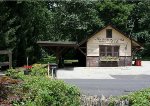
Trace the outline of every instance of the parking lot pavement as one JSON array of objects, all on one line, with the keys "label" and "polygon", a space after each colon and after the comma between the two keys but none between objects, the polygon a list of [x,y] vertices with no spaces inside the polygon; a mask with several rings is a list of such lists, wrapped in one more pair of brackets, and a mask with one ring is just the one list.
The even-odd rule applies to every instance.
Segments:
[{"label": "parking lot pavement", "polygon": [[113,79],[115,78],[111,75],[150,75],[150,71],[149,64],[150,66],[150,61],[142,61],[142,66],[134,66],[118,67],[80,67],[68,68],[64,68],[57,70],[57,78],[60,79]]},{"label": "parking lot pavement", "polygon": [[137,66],[119,67],[84,67],[66,68],[60,69],[57,71],[57,75],[58,79],[62,79],[63,80],[67,83],[72,84],[80,88],[82,94],[91,95],[96,95],[100,96],[103,95],[108,96],[112,95],[114,96],[128,94],[128,93],[143,89],[144,88],[150,88],[150,71],[149,64],[150,66],[150,61],[142,61],[142,66]]},{"label": "parking lot pavement", "polygon": [[116,76],[111,76],[115,78],[116,79],[63,79],[65,82],[76,86],[79,88],[82,94],[91,95],[95,95],[102,96],[100,95],[109,96],[115,96],[128,94],[132,92],[146,88],[150,88],[150,75],[118,75]]},{"label": "parking lot pavement", "polygon": [[94,72],[90,71],[85,71],[81,69],[83,68],[78,69],[78,68],[73,69],[75,70],[69,71],[67,70],[66,72],[66,69],[62,69],[57,71],[57,78],[60,79],[115,79],[108,74],[103,73],[99,74],[95,72],[97,71]]}]

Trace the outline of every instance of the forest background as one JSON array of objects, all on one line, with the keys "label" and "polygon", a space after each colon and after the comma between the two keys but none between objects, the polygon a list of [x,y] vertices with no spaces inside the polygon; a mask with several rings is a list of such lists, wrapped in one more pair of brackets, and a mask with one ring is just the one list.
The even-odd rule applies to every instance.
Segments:
[{"label": "forest background", "polygon": [[[150,58],[150,0],[143,0],[139,1],[133,0],[85,0],[77,0],[59,1],[55,0],[49,1],[34,1],[36,0],[23,1],[17,0],[19,1],[0,1],[0,50],[11,50],[13,53],[13,66],[23,66],[26,62],[26,57],[29,57],[30,61],[29,60],[30,64],[34,63],[41,59],[43,55],[42,49],[35,43],[39,40],[65,41],[74,41],[79,42],[92,34],[101,28],[110,23],[116,26],[120,30],[124,32],[129,35],[132,35],[132,38],[138,41],[144,46],[144,50],[141,52],[140,56],[147,59]],[[1,62],[6,59],[4,57],[0,57]]]}]

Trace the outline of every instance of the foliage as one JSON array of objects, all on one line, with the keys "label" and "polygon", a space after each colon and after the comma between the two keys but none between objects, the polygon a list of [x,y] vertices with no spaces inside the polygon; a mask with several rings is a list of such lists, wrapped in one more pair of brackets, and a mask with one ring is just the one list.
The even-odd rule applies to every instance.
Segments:
[{"label": "foliage", "polygon": [[8,105],[9,106],[11,104],[13,97],[12,99],[12,94],[14,98],[13,91],[13,86],[11,85],[17,84],[21,81],[14,79],[13,79],[7,76],[1,76],[0,79],[0,104],[3,105]]},{"label": "foliage", "polygon": [[142,51],[141,56],[144,58],[142,59],[149,60],[150,60],[150,51],[149,53],[150,47],[150,43],[148,43],[144,45],[145,49]]},{"label": "foliage", "polygon": [[101,1],[96,4],[99,11],[100,18],[106,23],[104,24],[108,24],[110,23],[115,25],[119,27],[119,29],[124,31],[128,31],[126,26],[127,26],[128,19],[130,15],[131,14],[134,7],[134,4],[127,3],[126,1],[119,1],[113,0],[115,1],[107,0],[103,0],[105,1]]},{"label": "foliage", "polygon": [[[32,64],[40,60],[40,58],[43,56],[41,48],[35,43],[39,40],[68,41],[75,41],[79,42],[86,38],[93,33],[101,28],[106,24],[111,23],[121,30],[129,34],[130,33],[134,39],[136,39],[142,43],[147,44],[150,40],[150,30],[149,32],[150,27],[149,23],[150,23],[150,0],[134,1],[130,1],[126,0],[120,1],[115,0],[91,1],[90,0],[86,1],[75,0],[63,1],[34,1],[36,0],[28,1],[16,1],[1,1],[0,4],[0,40],[1,44],[0,46],[0,50],[9,49],[13,51],[13,66],[23,66],[26,62],[26,57],[29,57],[29,64]],[[145,48],[149,50],[149,46],[145,46]],[[1,60],[4,60],[4,57],[0,57]],[[142,54],[147,53],[146,51]]]},{"label": "foliage", "polygon": [[[10,68],[12,69],[8,69],[5,74],[7,75],[5,76],[8,76],[12,78],[17,79],[18,78],[20,74],[19,71],[22,72],[20,70],[18,71],[14,70],[16,69]],[[23,71],[23,70],[22,69],[22,71]]]},{"label": "foliage", "polygon": [[112,105],[114,101],[118,98],[122,99],[123,100],[127,100],[125,99],[129,100],[130,105],[133,106],[149,106],[150,104],[150,89],[148,88],[149,89],[145,89],[131,93],[131,94],[119,97],[113,98],[112,99],[111,103],[112,101]]},{"label": "foliage", "polygon": [[0,38],[2,45],[1,43],[0,49],[10,49],[14,52],[13,57],[15,65],[20,66],[24,65],[24,64],[26,61],[26,57],[28,56],[31,62],[33,62],[37,60],[39,56],[38,54],[40,50],[39,51],[39,47],[36,44],[37,39],[45,33],[44,32],[45,24],[47,23],[46,18],[47,20],[46,15],[48,10],[48,8],[46,12],[46,4],[44,7],[45,2],[34,2],[26,1],[28,2],[20,1],[13,1],[9,2],[5,1],[1,1],[3,2],[0,2],[1,7],[0,9],[2,14],[1,15],[1,31],[0,35],[1,39]]},{"label": "foliage", "polygon": [[31,71],[30,75],[33,76],[46,76],[47,74],[47,66],[46,65],[38,64],[34,64],[31,69]]},{"label": "foliage", "polygon": [[56,63],[56,57],[52,56],[47,56],[43,58],[38,61],[38,63],[43,64],[48,64],[48,62],[51,63]]},{"label": "foliage", "polygon": [[25,106],[29,104],[33,104],[35,106],[45,106],[49,105],[54,106],[78,106],[79,104],[79,93],[77,89],[75,87],[67,85],[62,81],[56,80],[50,80],[47,78],[40,76],[26,76],[23,84],[19,86],[20,91],[17,93],[23,93],[21,94],[23,97],[23,102],[21,101],[15,101],[14,104],[22,105]]},{"label": "foliage", "polygon": [[[46,65],[38,64],[33,64],[31,69],[29,69],[28,70],[29,71],[31,76],[46,76],[47,74],[47,66]],[[27,68],[26,70],[25,68],[19,68],[17,69],[8,69],[5,74],[8,76],[12,77],[10,78],[19,79],[17,78],[23,79],[24,77],[24,71],[27,70]]]},{"label": "foliage", "polygon": [[24,75],[23,70],[20,70],[16,71],[15,69],[11,69],[5,74],[13,78],[16,78],[22,80],[22,82],[17,85],[14,86],[14,94],[18,95],[20,99],[16,99],[13,101],[13,105],[16,106],[49,106],[47,105],[56,106],[78,106],[80,103],[80,94],[78,88],[77,88],[74,86],[68,85],[63,82],[64,81],[58,80],[54,80],[47,77],[46,76],[47,71],[46,70],[45,65],[38,64],[34,64],[32,69],[30,75]]}]

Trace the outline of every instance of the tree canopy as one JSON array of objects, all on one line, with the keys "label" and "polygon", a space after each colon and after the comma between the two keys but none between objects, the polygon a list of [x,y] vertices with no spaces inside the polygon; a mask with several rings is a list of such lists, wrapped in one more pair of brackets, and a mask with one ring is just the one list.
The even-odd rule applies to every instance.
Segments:
[{"label": "tree canopy", "polygon": [[15,66],[21,66],[25,64],[27,55],[30,59],[30,63],[33,63],[40,59],[41,55],[40,47],[35,43],[39,40],[49,40],[60,41],[58,40],[65,41],[73,41],[80,42],[88,36],[93,33],[100,28],[109,23],[111,23],[121,30],[127,33],[131,33],[133,38],[137,40],[146,45],[146,49],[143,53],[143,56],[150,56],[149,50],[147,45],[150,41],[150,11],[150,0],[132,1],[124,0],[120,1],[116,0],[112,1],[108,0],[98,1],[81,1],[79,0],[59,1],[17,1],[0,1],[0,40],[1,44],[0,45],[0,50],[9,49],[13,51],[13,60]]}]

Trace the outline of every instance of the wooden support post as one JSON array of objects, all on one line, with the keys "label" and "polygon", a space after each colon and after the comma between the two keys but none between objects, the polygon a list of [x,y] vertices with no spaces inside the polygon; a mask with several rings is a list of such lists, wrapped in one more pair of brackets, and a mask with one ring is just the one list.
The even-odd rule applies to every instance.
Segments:
[{"label": "wooden support post", "polygon": [[47,70],[48,74],[47,72],[48,76],[49,77],[50,77],[49,72],[50,74],[50,70],[49,61],[48,63],[48,72]]},{"label": "wooden support post", "polygon": [[86,56],[86,53],[82,52],[84,51],[80,49],[82,48],[78,48],[79,51]]},{"label": "wooden support post", "polygon": [[51,71],[52,75],[52,78],[54,78],[54,69],[52,68],[51,67],[52,71],[51,69],[52,73]]},{"label": "wooden support post", "polygon": [[60,59],[59,51],[59,47],[57,47],[56,50],[56,63],[59,64],[59,57]]},{"label": "wooden support post", "polygon": [[12,66],[12,52],[10,50],[8,56],[9,54],[9,68],[13,67]]}]

